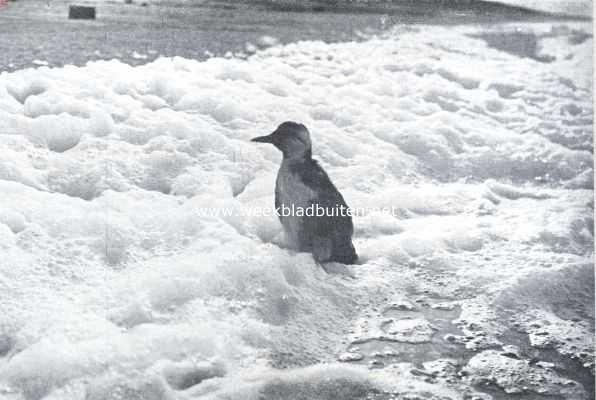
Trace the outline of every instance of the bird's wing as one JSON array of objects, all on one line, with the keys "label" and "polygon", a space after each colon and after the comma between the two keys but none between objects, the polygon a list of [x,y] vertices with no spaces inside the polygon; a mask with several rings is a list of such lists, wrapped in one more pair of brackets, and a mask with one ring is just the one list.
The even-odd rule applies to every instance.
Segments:
[{"label": "bird's wing", "polygon": [[[311,202],[316,205],[323,208],[334,212],[337,217],[313,217],[307,218],[308,231],[314,233],[318,236],[328,236],[337,232],[341,232],[347,234],[349,238],[353,232],[353,226],[351,217],[346,214],[347,210],[347,205],[342,195],[333,184],[327,174],[317,161],[311,159],[301,164],[294,166],[295,170],[293,172],[297,173],[304,184],[312,189],[316,196]],[[344,216],[340,215],[342,205]]]}]

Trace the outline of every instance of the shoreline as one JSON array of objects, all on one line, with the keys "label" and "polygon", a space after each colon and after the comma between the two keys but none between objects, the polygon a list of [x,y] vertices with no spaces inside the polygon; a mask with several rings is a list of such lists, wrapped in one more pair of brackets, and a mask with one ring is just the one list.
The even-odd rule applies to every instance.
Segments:
[{"label": "shoreline", "polygon": [[[164,3],[142,6],[138,3],[128,4],[108,2],[97,5],[97,20],[89,21],[67,19],[68,0],[53,1],[46,6],[24,0],[10,3],[0,11],[0,35],[7,40],[0,41],[0,71],[10,71],[39,66],[61,67],[69,64],[81,66],[90,61],[116,59],[131,65],[141,65],[159,58],[178,56],[202,61],[215,56],[247,56],[258,50],[278,43],[285,44],[308,40],[319,40],[330,43],[362,40],[399,25],[462,25],[486,24],[491,25],[510,22],[529,23],[551,21],[586,21],[580,17],[554,16],[547,17],[544,13],[525,10],[524,14],[515,14],[519,7],[492,5],[488,12],[480,12],[476,3],[465,4],[451,1],[432,8],[420,4],[414,5],[408,2],[375,11],[370,7],[367,12],[346,9],[339,7],[334,11],[287,10],[289,4],[296,3],[286,1],[273,7],[270,1],[260,1],[253,5],[245,2],[231,4],[227,1],[206,2],[192,6]],[[95,2],[83,1],[77,3],[90,4]]]}]

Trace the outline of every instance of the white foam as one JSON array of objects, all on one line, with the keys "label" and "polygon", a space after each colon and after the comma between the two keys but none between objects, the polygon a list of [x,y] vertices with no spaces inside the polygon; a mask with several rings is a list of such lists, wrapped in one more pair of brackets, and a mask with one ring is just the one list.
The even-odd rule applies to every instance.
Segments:
[{"label": "white foam", "polygon": [[[136,397],[174,398],[180,395],[238,398],[274,398],[276,393],[332,398],[345,387],[345,398],[361,398],[378,389],[414,395],[426,392],[457,400],[462,392],[476,394],[469,384],[483,376],[502,378],[492,367],[487,373],[473,358],[470,380],[453,386],[443,381],[427,382],[398,357],[378,371],[359,366],[328,364],[350,349],[350,339],[380,339],[397,346],[434,345],[444,342],[431,307],[420,306],[413,318],[382,316],[390,298],[417,305],[444,296],[448,315],[462,309],[452,340],[476,352],[503,344],[499,337],[510,324],[495,309],[506,298],[525,299],[521,281],[551,268],[564,273],[591,262],[593,250],[591,120],[591,62],[589,24],[576,23],[559,30],[546,23],[526,26],[540,37],[541,52],[554,58],[548,64],[488,47],[476,27],[403,27],[366,41],[345,43],[303,42],[263,49],[247,59],[213,58],[205,62],[165,57],[137,68],[115,61],[92,62],[83,67],[30,69],[0,74],[0,245],[5,255],[0,261],[0,389],[12,396],[34,399],[102,399],[115,393]],[[281,156],[275,148],[249,142],[250,138],[268,133],[285,120],[299,120],[311,129],[314,154],[351,206],[368,210],[354,219],[359,265],[342,269],[343,274],[326,274],[309,255],[284,249],[282,229],[276,216],[261,217],[245,213],[252,208],[272,207],[275,176]],[[563,354],[573,354],[579,342],[586,353],[593,349],[593,341],[561,341],[566,333],[584,338],[592,334],[586,324],[570,325],[549,312],[550,303],[531,297],[532,309],[519,310],[518,325],[529,333],[534,346],[544,336]],[[484,351],[490,365],[528,374],[532,386],[536,370]],[[449,363],[420,358],[427,370],[449,374]],[[554,328],[540,336],[531,322],[548,320]],[[227,207],[231,214],[200,215],[198,209]],[[518,26],[499,26],[514,32]]]}]

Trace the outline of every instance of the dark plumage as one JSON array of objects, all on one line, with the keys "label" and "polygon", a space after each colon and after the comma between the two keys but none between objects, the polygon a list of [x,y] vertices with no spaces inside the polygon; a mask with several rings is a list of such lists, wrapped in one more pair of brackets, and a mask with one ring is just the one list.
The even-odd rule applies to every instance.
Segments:
[{"label": "dark plumage", "polygon": [[293,122],[284,122],[270,135],[254,138],[253,141],[274,144],[283,154],[283,160],[276,180],[275,199],[275,207],[279,210],[283,207],[296,210],[301,207],[304,211],[310,207],[327,210],[324,216],[315,216],[279,215],[280,219],[290,246],[299,251],[310,251],[318,262],[340,262],[346,264],[354,263],[358,258],[351,240],[353,229],[352,218],[346,212],[348,207],[343,197],[318,162],[312,158],[310,136],[306,126]]}]

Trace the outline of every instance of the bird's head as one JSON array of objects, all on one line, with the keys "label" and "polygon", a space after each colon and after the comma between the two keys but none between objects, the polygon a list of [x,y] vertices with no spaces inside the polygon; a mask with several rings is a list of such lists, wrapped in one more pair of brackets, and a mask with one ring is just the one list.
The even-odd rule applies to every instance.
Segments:
[{"label": "bird's head", "polygon": [[296,159],[311,158],[311,144],[309,131],[307,129],[303,124],[288,121],[279,125],[275,131],[268,135],[256,137],[252,139],[253,142],[268,143],[272,144],[278,148],[283,154],[284,158],[289,159]]}]

